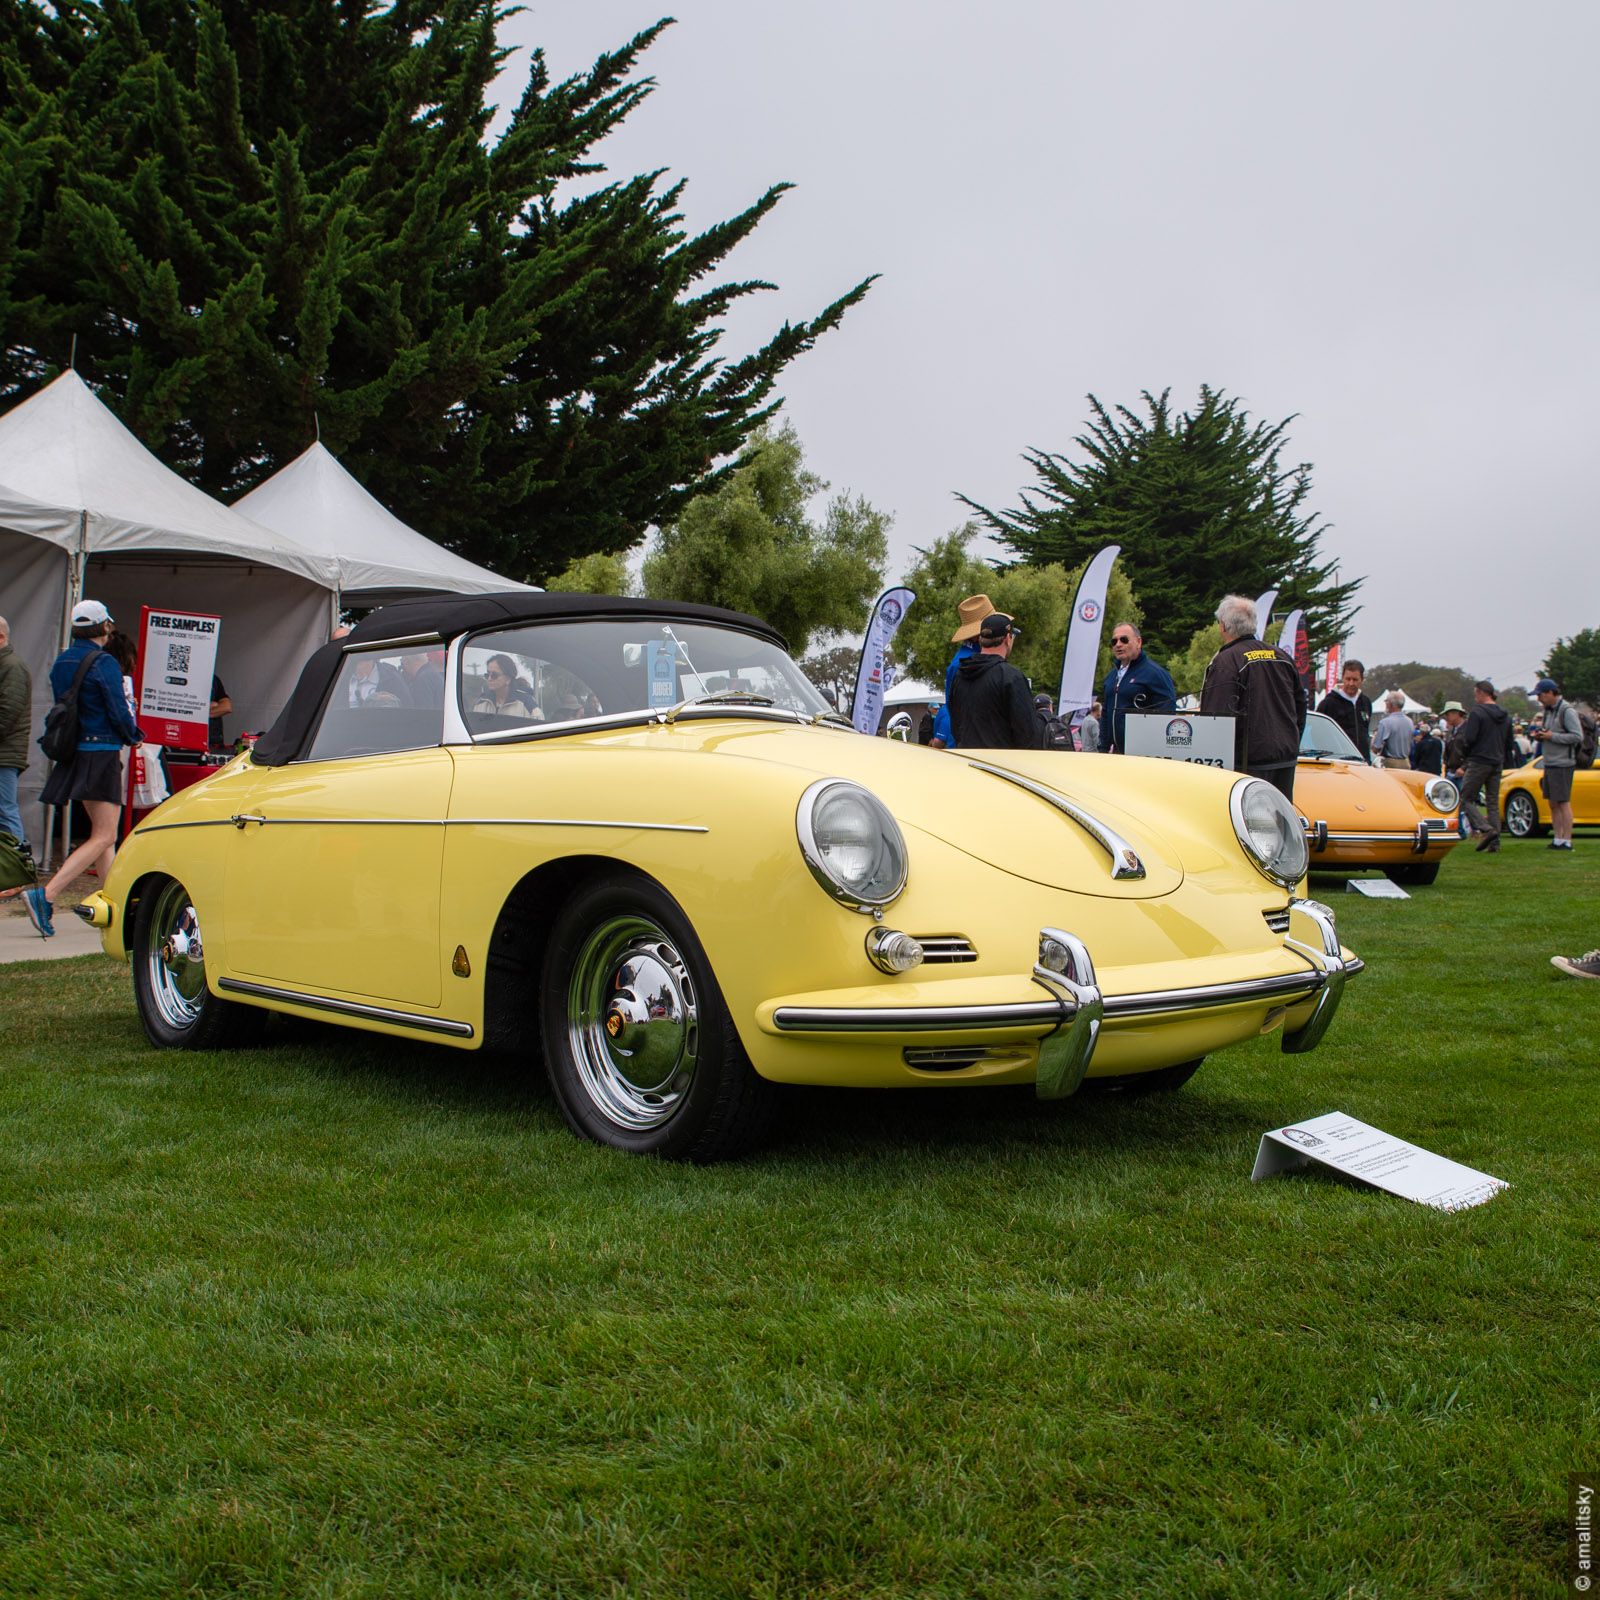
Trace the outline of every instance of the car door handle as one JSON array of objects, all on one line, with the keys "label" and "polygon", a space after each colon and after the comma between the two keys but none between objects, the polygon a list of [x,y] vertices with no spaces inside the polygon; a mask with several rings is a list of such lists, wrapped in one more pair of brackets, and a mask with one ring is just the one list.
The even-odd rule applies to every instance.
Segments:
[{"label": "car door handle", "polygon": [[242,831],[247,823],[253,822],[264,826],[268,820],[264,815],[249,813],[241,813],[232,815],[231,820],[237,829]]}]

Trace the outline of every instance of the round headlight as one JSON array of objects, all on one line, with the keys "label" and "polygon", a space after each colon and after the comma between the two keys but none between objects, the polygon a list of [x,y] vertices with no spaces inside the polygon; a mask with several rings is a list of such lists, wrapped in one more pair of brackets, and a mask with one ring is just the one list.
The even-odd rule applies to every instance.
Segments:
[{"label": "round headlight", "polygon": [[1284,887],[1293,887],[1307,871],[1308,854],[1302,821],[1290,801],[1275,786],[1260,779],[1247,779],[1236,784],[1230,795],[1230,810],[1237,837],[1246,854],[1264,875]]},{"label": "round headlight", "polygon": [[1449,778],[1435,777],[1426,782],[1424,793],[1430,805],[1440,812],[1451,812],[1458,808],[1460,799],[1458,787]]},{"label": "round headlight", "polygon": [[903,891],[907,875],[907,852],[897,823],[882,803],[865,789],[842,779],[826,779],[812,785],[801,798],[796,821],[801,850],[814,876],[833,897],[857,910],[887,905]]}]

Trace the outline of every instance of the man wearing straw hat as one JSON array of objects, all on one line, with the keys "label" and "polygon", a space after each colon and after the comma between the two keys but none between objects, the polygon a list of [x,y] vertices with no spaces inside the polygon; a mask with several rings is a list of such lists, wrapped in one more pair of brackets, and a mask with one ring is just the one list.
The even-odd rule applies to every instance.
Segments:
[{"label": "man wearing straw hat", "polygon": [[977,594],[963,599],[957,607],[960,624],[952,637],[952,642],[960,646],[948,665],[945,677],[945,701],[935,716],[933,734],[928,743],[928,748],[943,749],[952,747],[955,742],[949,708],[951,690],[960,662],[979,651],[977,637],[984,620],[996,610],[987,594]]}]

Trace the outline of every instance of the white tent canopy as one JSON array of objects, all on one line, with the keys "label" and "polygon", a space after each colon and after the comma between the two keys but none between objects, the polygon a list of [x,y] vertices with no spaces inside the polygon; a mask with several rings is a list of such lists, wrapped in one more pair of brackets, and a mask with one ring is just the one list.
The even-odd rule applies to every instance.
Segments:
[{"label": "white tent canopy", "polygon": [[922,681],[908,678],[897,681],[884,695],[884,704],[887,708],[907,705],[940,705],[944,703],[945,696],[942,688],[935,688]]},{"label": "white tent canopy", "polygon": [[[218,671],[234,702],[230,732],[265,729],[287,700],[306,656],[327,637],[336,612],[337,567],[332,561],[222,505],[179,477],[148,452],[75,373],[69,371],[0,418],[0,525],[0,611],[12,624],[13,644],[33,674],[35,736],[51,701],[47,670],[66,635],[71,607],[83,594],[104,601],[125,631],[134,632],[144,604],[220,614]],[[35,752],[21,784],[25,824],[35,845],[42,840],[42,816],[36,802],[48,764]]]},{"label": "white tent canopy", "polygon": [[1375,705],[1379,710],[1386,709],[1385,702],[1388,693],[1400,693],[1403,698],[1402,710],[1407,716],[1432,715],[1431,708],[1414,699],[1402,689],[1396,686],[1375,698]]},{"label": "white tent canopy", "polygon": [[343,602],[371,607],[404,592],[484,593],[526,588],[452,553],[399,520],[378,501],[318,442],[238,501],[234,509],[324,555],[335,563]]}]

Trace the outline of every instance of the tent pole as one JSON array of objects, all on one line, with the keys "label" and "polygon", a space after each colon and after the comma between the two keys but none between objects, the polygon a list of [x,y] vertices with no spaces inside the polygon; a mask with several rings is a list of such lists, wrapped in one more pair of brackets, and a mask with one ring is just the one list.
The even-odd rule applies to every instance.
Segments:
[{"label": "tent pole", "polygon": [[[69,566],[69,579],[60,629],[60,650],[66,650],[71,638],[71,616],[81,598],[85,580],[88,542],[88,511],[81,508],[79,515],[79,540]],[[56,808],[48,806],[45,810],[45,834],[41,858],[47,868],[55,865],[53,856]],[[70,805],[65,810],[63,827],[64,837],[64,853],[70,853]]]}]

